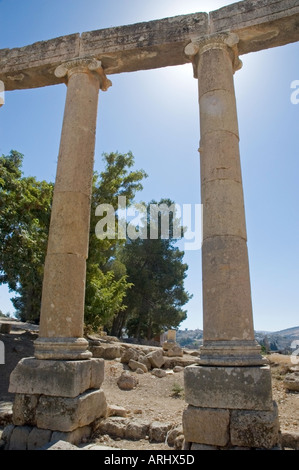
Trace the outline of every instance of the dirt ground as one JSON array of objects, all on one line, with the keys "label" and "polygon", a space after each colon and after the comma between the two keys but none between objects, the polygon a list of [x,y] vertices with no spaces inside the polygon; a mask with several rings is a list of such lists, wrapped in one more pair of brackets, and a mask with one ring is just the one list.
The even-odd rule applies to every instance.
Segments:
[{"label": "dirt ground", "polygon": [[[128,416],[133,419],[140,418],[149,421],[158,421],[179,426],[182,420],[182,412],[186,406],[183,393],[183,372],[174,373],[170,370],[165,378],[157,378],[149,373],[138,375],[139,385],[131,391],[121,391],[117,385],[117,380],[121,373],[127,366],[121,364],[119,359],[105,361],[105,379],[102,387],[105,392],[108,404],[120,406],[126,409]],[[271,366],[272,375],[273,397],[278,405],[281,430],[299,432],[299,393],[286,392],[283,385],[283,379],[289,368],[293,366],[290,357],[277,354],[267,356]],[[21,358],[33,355],[33,342],[36,337],[34,333],[19,331],[14,331],[9,335],[0,335],[0,340],[4,342],[6,355],[5,360],[5,365],[0,365],[0,401],[12,401],[13,397],[8,391],[9,377],[11,372]],[[124,449],[156,450],[169,449],[167,445],[163,444],[151,443],[147,440],[133,441],[114,440],[108,436],[100,436],[93,439],[102,445]]]}]

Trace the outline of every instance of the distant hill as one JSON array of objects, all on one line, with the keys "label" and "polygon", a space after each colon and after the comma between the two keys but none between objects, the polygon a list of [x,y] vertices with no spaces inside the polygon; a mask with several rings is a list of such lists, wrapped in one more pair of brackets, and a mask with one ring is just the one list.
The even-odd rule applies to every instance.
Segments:
[{"label": "distant hill", "polygon": [[[255,337],[257,341],[266,351],[279,352],[286,354],[290,354],[295,350],[291,346],[294,341],[299,341],[299,326],[275,332],[263,331],[255,331]],[[181,347],[192,349],[198,349],[202,345],[203,339],[203,331],[199,329],[191,330],[177,330],[176,340]]]}]

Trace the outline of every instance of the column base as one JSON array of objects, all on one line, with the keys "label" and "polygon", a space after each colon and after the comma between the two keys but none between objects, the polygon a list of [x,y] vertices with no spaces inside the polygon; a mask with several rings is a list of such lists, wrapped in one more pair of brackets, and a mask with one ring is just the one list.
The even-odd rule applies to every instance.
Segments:
[{"label": "column base", "polygon": [[245,340],[243,341],[240,340],[236,341],[204,341],[204,345],[200,349],[200,358],[199,365],[226,366],[257,366],[264,365],[267,363],[266,359],[262,357],[260,347],[256,341],[251,341]]},{"label": "column base", "polygon": [[40,337],[34,342],[35,348],[35,356],[37,359],[48,360],[46,359],[55,360],[83,360],[92,358],[92,353],[88,349],[89,345],[88,341],[83,338],[64,338],[56,337],[46,338]]},{"label": "column base", "polygon": [[41,360],[34,358],[25,358],[20,361],[11,375],[9,391],[15,394],[13,409],[13,425],[8,426],[4,433],[7,450],[28,450],[41,447],[54,440],[65,440],[74,444],[78,444],[82,438],[88,437],[92,432],[99,418],[105,417],[107,412],[107,405],[104,392],[100,388],[104,379],[104,359],[94,359],[78,361],[48,360]]}]

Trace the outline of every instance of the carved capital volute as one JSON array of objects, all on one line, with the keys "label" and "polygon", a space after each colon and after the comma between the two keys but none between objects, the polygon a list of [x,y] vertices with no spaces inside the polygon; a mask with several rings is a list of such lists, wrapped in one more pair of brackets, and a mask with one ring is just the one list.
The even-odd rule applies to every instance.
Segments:
[{"label": "carved capital volute", "polygon": [[185,55],[192,61],[194,69],[194,75],[197,79],[197,66],[199,61],[202,54],[209,50],[214,49],[224,49],[228,51],[231,57],[234,72],[242,68],[242,62],[239,57],[238,53],[238,49],[239,37],[237,34],[228,32],[229,33],[224,33],[214,34],[196,39],[193,39],[185,48]]},{"label": "carved capital volute", "polygon": [[89,58],[77,58],[64,63],[60,65],[56,68],[54,73],[57,78],[66,78],[67,82],[71,76],[78,73],[91,73],[95,74],[99,77],[100,81],[100,87],[102,91],[107,91],[110,86],[112,86],[112,82],[107,78],[105,73],[102,67],[102,62],[96,59],[87,57]]}]

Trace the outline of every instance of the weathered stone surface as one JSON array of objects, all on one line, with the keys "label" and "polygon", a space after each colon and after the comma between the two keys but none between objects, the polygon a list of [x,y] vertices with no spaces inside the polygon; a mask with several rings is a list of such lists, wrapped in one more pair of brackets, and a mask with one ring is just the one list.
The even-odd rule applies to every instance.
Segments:
[{"label": "weathered stone surface", "polygon": [[121,355],[121,363],[123,363],[128,364],[131,359],[136,360],[138,360],[138,353],[135,349],[131,348],[125,348]]},{"label": "weathered stone surface", "polygon": [[287,374],[284,379],[284,387],[289,391],[295,391],[299,392],[299,372],[294,372]]},{"label": "weathered stone surface", "polygon": [[129,368],[134,371],[136,371],[138,368],[143,370],[144,373],[148,372],[146,365],[138,361],[131,359],[128,364]]},{"label": "weathered stone surface", "polygon": [[119,345],[111,344],[101,344],[101,346],[92,346],[91,345],[90,350],[95,358],[102,358],[108,360],[112,360],[121,357],[121,348]]},{"label": "weathered stone surface", "polygon": [[229,410],[225,410],[208,408],[200,408],[189,406],[183,413],[183,427],[185,439],[186,441],[194,443],[205,444],[219,446],[226,446],[229,441],[229,431],[230,415]]},{"label": "weathered stone surface", "polygon": [[27,450],[35,450],[40,449],[44,446],[51,440],[52,432],[51,430],[45,430],[39,429],[35,426],[31,431],[28,437],[27,446]]},{"label": "weathered stone surface", "polygon": [[4,443],[4,449],[7,450],[9,449],[9,444],[12,433],[15,427],[13,424],[8,424],[4,429],[1,436],[1,439]]},{"label": "weathered stone surface", "polygon": [[112,417],[101,421],[97,429],[102,435],[107,434],[111,436],[120,438],[124,438],[125,434],[125,432],[128,421],[126,418],[120,417]]},{"label": "weathered stone surface", "polygon": [[27,444],[29,435],[32,429],[31,427],[27,426],[18,426],[14,427],[13,431],[10,437],[9,446],[9,450],[27,450]]},{"label": "weathered stone surface", "polygon": [[282,45],[291,42],[298,41],[298,27],[296,31],[296,25],[298,21],[299,7],[296,0],[280,0],[273,2],[269,2],[266,0],[246,0],[229,5],[210,13],[210,17],[211,33],[229,30],[235,31],[240,36],[239,51],[240,54],[244,54]]},{"label": "weathered stone surface", "polygon": [[77,361],[64,361],[40,360],[33,358],[24,358],[18,364],[11,374],[9,390],[10,393],[44,395],[62,397],[75,397],[91,388],[100,388],[104,378],[104,361],[101,359],[96,359]]},{"label": "weathered stone surface", "polygon": [[173,369],[174,372],[177,373],[182,372],[184,369],[184,367],[180,366],[175,366]]},{"label": "weathered stone surface", "polygon": [[81,449],[74,445],[70,444],[70,443],[63,440],[60,440],[57,442],[50,443],[47,447],[46,445],[43,450],[52,450],[69,451],[73,451],[73,450],[77,451],[81,450]]},{"label": "weathered stone surface", "polygon": [[108,417],[112,416],[125,417],[127,416],[127,410],[123,407],[116,405],[108,405],[107,411],[107,415]]},{"label": "weathered stone surface", "polygon": [[13,405],[13,424],[20,426],[27,425],[36,426],[36,410],[38,403],[39,395],[34,395],[16,394]]},{"label": "weathered stone surface", "polygon": [[292,449],[299,450],[299,432],[294,432],[283,431],[281,434],[280,439],[281,445],[283,449]]},{"label": "weathered stone surface", "polygon": [[5,426],[11,423],[12,421],[13,412],[12,409],[12,403],[10,402],[0,402],[0,426]]},{"label": "weathered stone surface", "polygon": [[144,438],[148,435],[149,429],[149,422],[144,420],[132,420],[134,421],[129,421],[126,426],[124,435],[126,439],[135,440],[146,439]]},{"label": "weathered stone surface", "polygon": [[54,431],[70,432],[80,427],[88,425],[100,417],[106,416],[107,406],[105,395],[102,390],[98,390],[94,391],[89,391],[82,394],[75,398],[46,397],[41,396],[36,411],[36,417],[37,427],[44,429],[50,429]]},{"label": "weathered stone surface", "polygon": [[166,341],[168,342],[164,342],[162,346],[163,350],[163,354],[164,356],[173,357],[182,357],[183,355],[183,350],[177,343]]},{"label": "weathered stone surface", "polygon": [[167,375],[166,371],[158,368],[154,368],[151,372],[151,374],[159,378],[167,377],[165,376]]},{"label": "weathered stone surface", "polygon": [[272,411],[249,411],[233,410],[231,413],[231,423],[230,427],[231,441],[232,445],[259,448],[271,448],[278,444],[278,433],[279,429],[278,416],[278,410],[275,403]]},{"label": "weathered stone surface", "polygon": [[[55,224],[52,224],[47,251],[50,254],[64,253],[75,254],[87,258],[88,254],[88,243],[89,233],[86,229],[89,225],[89,216],[91,201],[89,195],[77,192],[62,192],[56,192],[56,203],[52,210],[51,217],[55,219]],[[74,206],[77,209],[74,211]],[[72,215],[70,218],[70,212]]]},{"label": "weathered stone surface", "polygon": [[199,366],[187,366],[184,371],[185,387],[185,399],[188,404],[199,407],[253,410],[273,410],[271,379],[271,374],[269,366],[257,367],[221,367]]},{"label": "weathered stone surface", "polygon": [[0,50],[0,80],[4,81],[6,90],[30,88],[51,85],[63,82],[63,77],[56,77],[53,72],[57,66],[66,61],[80,56],[84,57],[89,56],[100,59],[107,74],[185,64],[188,60],[184,54],[184,48],[191,39],[205,36],[212,33],[232,30],[240,36],[239,53],[243,54],[298,41],[299,37],[298,26],[299,8],[296,0],[280,0],[270,3],[266,0],[246,0],[220,9],[211,13],[198,13],[131,25],[88,32],[81,34],[75,34],[40,42],[20,48]]},{"label": "weathered stone surface", "polygon": [[208,450],[206,451],[214,450],[218,450],[217,446],[206,445],[202,444],[192,443],[191,446],[191,450]]},{"label": "weathered stone surface", "polygon": [[127,371],[124,371],[121,375],[117,381],[117,383],[118,387],[122,390],[131,390],[137,386],[138,384],[138,380],[135,376],[131,374]]},{"label": "weathered stone surface", "polygon": [[151,352],[146,356],[149,360],[153,368],[160,368],[164,365],[165,361],[165,359],[164,359],[162,350],[158,349],[156,350]]},{"label": "weathered stone surface", "polygon": [[149,431],[149,438],[151,442],[165,442],[168,433],[172,426],[172,424],[170,423],[162,423],[158,421],[155,421],[150,424]]},{"label": "weathered stone surface", "polygon": [[12,326],[11,324],[6,322],[2,322],[1,324],[0,322],[0,333],[3,334],[10,334]]},{"label": "weathered stone surface", "polygon": [[148,371],[152,368],[151,362],[150,361],[147,357],[146,355],[139,355],[137,361],[145,365]]},{"label": "weathered stone surface", "polygon": [[165,442],[166,443],[170,446],[174,446],[175,444],[176,439],[180,436],[183,436],[183,429],[182,425],[179,426],[168,430]]},{"label": "weathered stone surface", "polygon": [[[41,316],[40,331],[40,336],[39,341],[42,338],[70,337],[79,338],[83,332],[83,319],[79,318],[78,312],[84,309],[84,299],[81,294],[83,287],[85,290],[86,264],[86,259],[80,255],[65,253],[52,253],[47,255],[45,263],[45,272],[43,284],[43,292]],[[52,297],[55,291],[55,298]],[[64,295],[68,292],[69,296]],[[86,342],[86,348],[89,343]],[[72,273],[71,277],[68,273]]]},{"label": "weathered stone surface", "polygon": [[61,440],[75,445],[79,444],[84,440],[82,439],[86,439],[90,437],[92,432],[92,427],[90,426],[85,426],[78,428],[73,431],[69,432],[64,432],[54,431],[52,434],[51,440],[54,442],[59,441]]}]

